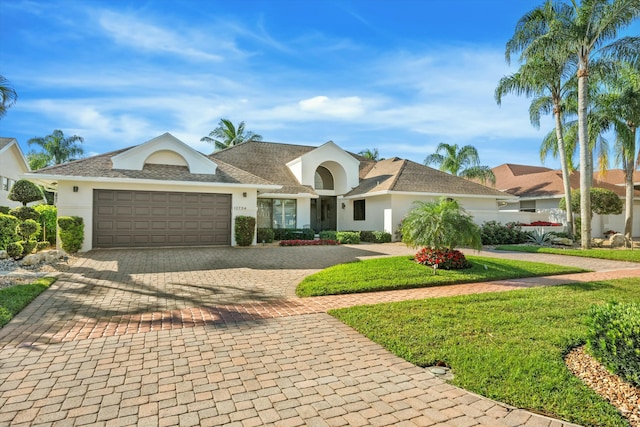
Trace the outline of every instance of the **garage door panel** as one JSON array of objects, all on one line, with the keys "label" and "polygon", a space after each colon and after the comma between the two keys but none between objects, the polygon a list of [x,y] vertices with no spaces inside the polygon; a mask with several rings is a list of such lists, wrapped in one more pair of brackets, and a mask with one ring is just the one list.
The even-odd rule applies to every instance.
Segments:
[{"label": "garage door panel", "polygon": [[227,194],[110,190],[94,190],[94,228],[93,247],[161,246],[168,245],[174,246],[204,245],[229,245],[231,232],[231,195]]}]

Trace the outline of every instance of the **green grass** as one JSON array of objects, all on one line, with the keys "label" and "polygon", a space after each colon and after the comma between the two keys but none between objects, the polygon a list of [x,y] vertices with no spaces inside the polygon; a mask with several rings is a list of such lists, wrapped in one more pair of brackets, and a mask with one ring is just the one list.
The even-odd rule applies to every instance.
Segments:
[{"label": "green grass", "polygon": [[579,249],[573,249],[569,248],[565,249],[561,248],[553,248],[525,245],[504,245],[502,246],[497,246],[495,250],[510,251],[514,251],[534,253],[542,253],[555,254],[594,258],[623,261],[636,262],[640,262],[640,250],[608,249],[596,248],[587,250]]},{"label": "green grass", "polygon": [[455,376],[452,382],[456,385],[489,398],[587,426],[624,426],[626,422],[613,407],[587,387],[566,368],[563,357],[571,348],[586,341],[586,315],[591,305],[613,301],[640,302],[640,285],[636,279],[622,279],[613,281],[551,287],[365,306],[334,310],[331,314],[397,355],[419,366],[430,366],[441,360],[452,368]]},{"label": "green grass", "polygon": [[43,277],[30,284],[18,285],[6,288],[0,289],[0,328],[5,325],[19,312],[41,293],[57,280],[55,277]]},{"label": "green grass", "polygon": [[296,292],[298,296],[316,296],[414,288],[506,279],[513,278],[553,275],[586,271],[576,268],[530,262],[471,256],[466,257],[474,265],[471,269],[457,270],[438,270],[435,276],[432,269],[413,261],[413,257],[399,256],[395,257],[379,258],[332,266],[306,278],[298,285]]}]

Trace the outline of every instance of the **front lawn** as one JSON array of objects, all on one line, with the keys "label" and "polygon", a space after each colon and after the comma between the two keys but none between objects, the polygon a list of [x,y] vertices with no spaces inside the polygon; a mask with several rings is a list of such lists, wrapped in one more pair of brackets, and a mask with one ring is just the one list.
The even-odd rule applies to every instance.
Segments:
[{"label": "front lawn", "polygon": [[495,248],[496,250],[507,251],[513,251],[535,253],[544,253],[594,258],[634,262],[640,262],[640,250],[618,249],[609,249],[595,248],[587,250],[567,248],[555,248],[526,245],[502,245]]},{"label": "front lawn", "polygon": [[566,368],[563,357],[571,348],[585,342],[587,329],[585,322],[590,305],[613,301],[640,302],[640,286],[635,278],[611,281],[528,289],[499,293],[491,293],[355,307],[331,311],[331,314],[397,355],[419,366],[426,367],[442,361],[451,367],[455,376],[452,383],[465,389],[502,402],[587,426],[624,426],[628,423],[613,407],[587,387]]},{"label": "front lawn", "polygon": [[44,277],[36,280],[30,284],[12,286],[7,288],[0,289],[0,328],[5,325],[19,312],[41,293],[57,280],[55,277]]},{"label": "front lawn", "polygon": [[355,293],[425,287],[537,276],[543,276],[572,273],[586,271],[577,268],[522,261],[472,256],[465,257],[474,265],[471,269],[457,270],[438,270],[435,276],[431,268],[417,263],[409,256],[397,256],[360,261],[332,266],[306,278],[298,285],[296,292],[299,297]]}]

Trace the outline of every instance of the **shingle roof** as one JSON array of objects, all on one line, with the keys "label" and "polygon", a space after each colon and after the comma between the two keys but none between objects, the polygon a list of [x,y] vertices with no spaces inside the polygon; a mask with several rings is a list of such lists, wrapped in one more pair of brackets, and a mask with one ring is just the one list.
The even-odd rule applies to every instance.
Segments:
[{"label": "shingle roof", "polygon": [[14,138],[12,138],[0,137],[0,150],[7,146],[8,145],[13,141],[16,139]]},{"label": "shingle roof", "polygon": [[[496,178],[496,183],[495,188],[517,196],[528,198],[543,197],[560,197],[564,195],[564,189],[561,171],[544,168],[533,167],[522,165],[503,164],[492,169]],[[607,182],[597,178],[597,173],[592,185],[595,187],[605,188],[613,191],[620,196],[624,196],[625,192],[624,187]],[[570,176],[570,185],[572,189],[580,189],[580,177],[579,172],[573,172]],[[514,174],[514,170],[521,172],[528,169],[533,172],[525,174]],[[640,196],[640,192],[636,191],[636,196]]]},{"label": "shingle roof", "polygon": [[346,195],[351,196],[364,195],[381,191],[414,192],[432,193],[445,195],[452,194],[462,194],[503,197],[508,196],[504,193],[465,179],[451,175],[415,162],[394,157],[389,159],[378,161],[371,169],[361,184]]},{"label": "shingle roof", "polygon": [[217,161],[218,167],[215,174],[191,174],[186,166],[146,164],[142,170],[112,169],[112,157],[135,147],[130,147],[108,153],[45,168],[32,172],[36,174],[49,175],[76,176],[102,178],[120,178],[199,182],[238,184],[272,184],[267,180],[263,179],[237,168],[222,161]]}]

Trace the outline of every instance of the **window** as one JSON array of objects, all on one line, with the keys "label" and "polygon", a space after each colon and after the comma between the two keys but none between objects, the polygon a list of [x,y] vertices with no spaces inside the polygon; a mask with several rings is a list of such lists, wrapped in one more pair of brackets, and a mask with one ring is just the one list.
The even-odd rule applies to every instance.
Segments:
[{"label": "window", "polygon": [[9,191],[9,179],[6,177],[2,177],[2,190],[5,191]]},{"label": "window", "polygon": [[330,171],[326,167],[320,166],[316,169],[314,181],[314,185],[315,189],[324,190],[334,190],[334,182],[333,177]]},{"label": "window", "polygon": [[354,206],[353,217],[354,221],[364,221],[365,219],[365,200],[363,199],[361,200],[354,200],[353,205]]},{"label": "window", "polygon": [[297,227],[297,204],[295,199],[258,199],[258,205],[257,226],[260,228],[285,228],[292,229]]},{"label": "window", "polygon": [[536,202],[535,200],[532,200],[528,201],[520,201],[520,212],[531,212],[535,213],[536,211]]}]

